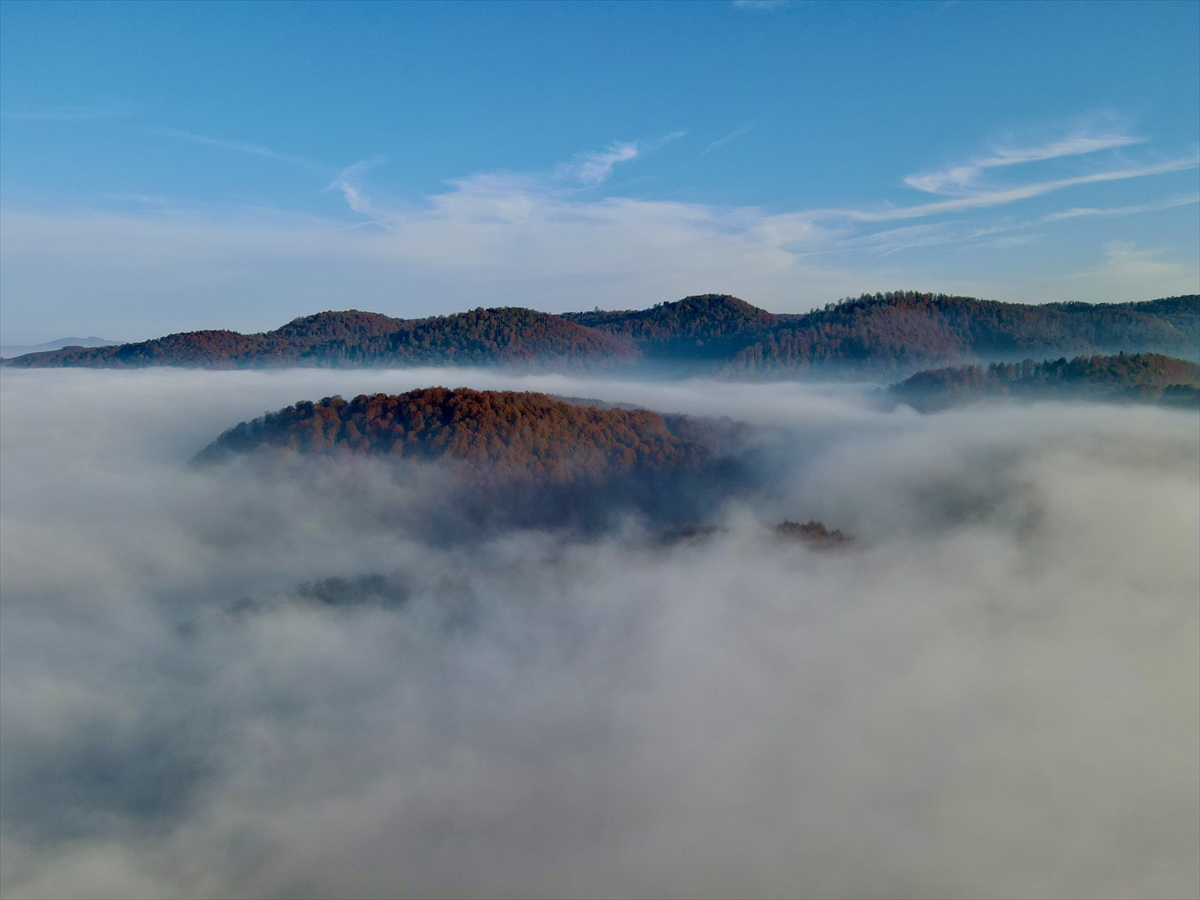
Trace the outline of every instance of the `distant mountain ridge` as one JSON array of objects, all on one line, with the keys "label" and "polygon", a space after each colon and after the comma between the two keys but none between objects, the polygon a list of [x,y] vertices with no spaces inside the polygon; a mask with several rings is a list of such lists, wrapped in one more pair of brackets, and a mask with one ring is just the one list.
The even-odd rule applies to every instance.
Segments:
[{"label": "distant mountain ridge", "polygon": [[473,365],[560,368],[649,366],[680,374],[701,374],[732,378],[787,378],[819,373],[877,376],[902,375],[933,366],[973,360],[1018,360],[1024,357],[1152,351],[1192,359],[1200,358],[1200,294],[1123,304],[1056,303],[1037,306],[930,293],[894,292],[847,299],[805,314],[774,314],[730,295],[698,295],[640,310],[578,312],[555,315],[517,307],[485,309],[422,319],[401,319],[355,310],[319,313],[297,319],[269,333],[246,335],[231,331],[189,332],[117,347],[71,348],[17,357],[5,364],[26,367],[59,366],[126,367],[168,365],[211,367]]},{"label": "distant mountain ridge", "polygon": [[71,336],[57,339],[34,345],[6,345],[0,346],[0,357],[8,358],[33,353],[57,350],[72,346],[94,347],[101,346],[115,346],[120,344],[121,342],[95,336],[91,336],[83,338]]}]

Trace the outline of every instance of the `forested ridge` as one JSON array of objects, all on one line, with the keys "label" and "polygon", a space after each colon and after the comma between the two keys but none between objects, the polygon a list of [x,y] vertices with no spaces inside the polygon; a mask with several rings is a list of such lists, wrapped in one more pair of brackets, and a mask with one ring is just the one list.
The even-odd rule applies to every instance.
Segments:
[{"label": "forested ridge", "polygon": [[1166,351],[1184,355],[1200,354],[1200,296],[1127,304],[1058,304],[1035,306],[944,295],[907,292],[860,297],[775,324],[764,337],[738,352],[723,372],[768,375],[825,365],[878,372],[911,370],[915,366],[973,358],[1011,358],[1034,353],[1078,354],[1099,351],[1140,350]]},{"label": "forested ridge", "polygon": [[635,470],[695,466],[709,458],[710,449],[687,436],[674,433],[663,416],[651,411],[575,405],[538,393],[430,387],[398,395],[360,395],[347,402],[338,395],[315,402],[302,402],[229,429],[197,456],[198,462],[216,461],[237,453],[275,451],[451,461],[473,466],[501,478],[524,476],[553,483],[571,482],[580,477],[623,475]]},{"label": "forested ridge", "polygon": [[523,308],[479,309],[452,315],[406,321],[356,310],[322,313],[299,318],[272,332],[246,335],[231,331],[204,331],[177,333],[146,342],[98,348],[69,347],[58,351],[30,354],[7,361],[8,365],[29,367],[52,366],[130,367],[165,365],[222,368],[238,368],[295,365],[319,366],[492,365],[545,365],[564,369],[582,365],[606,365],[631,359],[636,353],[628,343],[553,315]]},{"label": "forested ridge", "polygon": [[728,295],[702,295],[640,311],[571,313],[572,321],[631,339],[647,360],[715,363],[714,371],[727,376],[779,377],[814,370],[846,370],[870,374],[909,371],[924,365],[973,358],[1017,357],[1030,353],[1088,353],[1097,351],[1148,350],[1200,356],[1200,296],[1194,295],[1136,303],[1114,304],[1061,303],[1036,306],[911,291],[851,297],[806,314],[776,315]]},{"label": "forested ridge", "polygon": [[1200,406],[1200,364],[1157,354],[1121,354],[1038,361],[1027,359],[1018,364],[994,363],[987,366],[950,367],[920,372],[891,387],[889,393],[895,398],[921,409],[935,409],[986,397],[1061,398],[1084,398],[1158,403],[1180,406]]},{"label": "forested ridge", "polygon": [[1058,303],[1038,306],[908,291],[849,298],[805,314],[773,314],[730,295],[698,295],[640,310],[579,312],[555,315],[517,307],[485,309],[422,319],[399,319],[355,310],[322,313],[298,319],[272,332],[246,335],[231,331],[186,332],[136,344],[32,353],[5,362],[9,365],[122,367],[168,365],[208,367],[469,365],[568,368],[600,366],[655,366],[678,372],[738,378],[783,378],[809,375],[900,376],[925,368],[964,361],[1015,360],[1033,355],[1062,356],[1147,352],[1200,359],[1200,296],[1192,295],[1135,303],[1110,304]]}]

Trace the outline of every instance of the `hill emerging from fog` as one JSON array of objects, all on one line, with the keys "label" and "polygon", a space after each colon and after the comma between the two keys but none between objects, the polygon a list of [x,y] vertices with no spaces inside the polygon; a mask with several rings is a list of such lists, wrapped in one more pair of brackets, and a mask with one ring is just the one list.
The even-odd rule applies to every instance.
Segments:
[{"label": "hill emerging from fog", "polygon": [[890,388],[889,396],[922,410],[931,410],[988,398],[1005,397],[1032,399],[1075,399],[1159,403],[1172,406],[1200,408],[1200,367],[1197,363],[1156,354],[1123,354],[1037,361],[1028,359],[1019,364],[994,364],[923,371]]},{"label": "hill emerging from fog", "polygon": [[136,344],[93,348],[75,347],[18,357],[5,364],[26,367],[61,366],[128,367],[163,365],[206,367],[471,365],[559,368],[601,367],[735,378],[785,378],[832,375],[867,377],[904,375],[924,368],[970,361],[1016,361],[1023,357],[1148,352],[1200,359],[1200,296],[1193,295],[1136,303],[1026,305],[939,294],[896,292],[844,300],[806,314],[773,314],[730,295],[699,295],[641,310],[549,314],[521,308],[478,309],[449,316],[407,320],[354,310],[322,313],[298,319],[272,332],[246,335],[231,331],[186,332]]},{"label": "hill emerging from fog", "polygon": [[361,395],[348,402],[337,396],[297,404],[228,430],[196,457],[199,461],[216,461],[233,453],[274,451],[453,461],[508,475],[525,475],[551,482],[570,482],[585,476],[629,473],[634,470],[698,465],[710,456],[709,448],[682,433],[678,423],[674,432],[663,415],[644,409],[605,408],[573,404],[538,393],[432,387],[397,395]]},{"label": "hill emerging from fog", "polygon": [[543,394],[431,387],[397,395],[361,395],[349,401],[337,396],[297,404],[231,428],[198,454],[195,462],[208,465],[240,459],[271,465],[282,461],[284,473],[313,461],[338,464],[361,456],[381,460],[401,481],[425,492],[419,503],[421,528],[431,539],[454,541],[512,525],[605,531],[630,513],[654,525],[705,521],[731,494],[752,482],[745,458],[733,451],[732,428],[722,423],[633,409],[569,403]]}]

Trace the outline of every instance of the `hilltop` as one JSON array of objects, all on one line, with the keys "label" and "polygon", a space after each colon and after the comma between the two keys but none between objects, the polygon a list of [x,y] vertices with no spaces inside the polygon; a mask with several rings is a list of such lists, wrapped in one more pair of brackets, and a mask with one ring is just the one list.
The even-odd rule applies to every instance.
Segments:
[{"label": "hilltop", "polygon": [[635,470],[697,465],[710,455],[708,447],[672,431],[664,417],[649,410],[576,405],[538,393],[434,387],[396,395],[359,395],[349,402],[337,395],[314,402],[302,402],[229,429],[197,456],[198,461],[216,461],[233,453],[274,451],[453,461],[509,475],[524,475],[560,483],[600,474],[624,474]]},{"label": "hilltop", "polygon": [[645,309],[552,314],[516,307],[484,309],[421,319],[401,319],[355,310],[322,313],[297,319],[274,331],[247,335],[231,331],[185,332],[146,342],[109,347],[74,347],[16,357],[5,364],[26,367],[61,366],[126,367],[168,365],[222,368],[278,366],[376,366],[453,365],[534,367],[556,369],[651,366],[669,372],[740,378],[789,378],[811,376],[873,377],[903,375],[931,367],[968,361],[1015,360],[1034,355],[1056,356],[1151,352],[1200,359],[1200,295],[1121,304],[1017,304],[940,294],[897,292],[848,299],[805,314],[775,314],[729,295],[703,294]]},{"label": "hilltop", "polygon": [[632,341],[646,357],[675,361],[709,361],[728,357],[790,318],[773,314],[732,296],[709,294],[689,297],[679,301],[659,304],[647,310],[633,311],[600,311],[563,314],[563,318],[584,326]]},{"label": "hilltop", "polygon": [[397,395],[360,395],[348,401],[336,396],[294,405],[227,430],[195,457],[204,466],[240,459],[268,464],[297,462],[372,458],[389,465],[396,476],[413,485],[425,485],[423,499],[413,500],[423,530],[431,540],[453,540],[498,526],[569,527],[603,531],[630,512],[658,523],[704,520],[732,491],[749,483],[749,472],[722,443],[730,436],[726,428],[681,416],[664,416],[648,410],[573,404],[538,393],[432,387]]}]

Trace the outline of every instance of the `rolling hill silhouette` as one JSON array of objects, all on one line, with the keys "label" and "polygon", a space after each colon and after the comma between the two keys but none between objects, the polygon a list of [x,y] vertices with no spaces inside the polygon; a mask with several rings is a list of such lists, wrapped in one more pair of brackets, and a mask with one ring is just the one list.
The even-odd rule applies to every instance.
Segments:
[{"label": "rolling hill silhouette", "polygon": [[810,375],[891,376],[964,361],[1016,361],[1029,356],[1063,356],[1147,352],[1200,359],[1200,295],[1121,304],[1016,304],[939,294],[896,292],[847,299],[806,314],[774,314],[728,295],[699,295],[641,310],[580,312],[555,315],[517,307],[485,309],[422,319],[401,319],[355,310],[320,313],[295,320],[274,331],[249,335],[223,330],[179,333],[140,343],[106,347],[73,347],[7,359],[6,365],[25,367],[67,366],[126,367],[165,365],[202,367],[471,365],[555,369],[641,367],[676,373],[742,378],[784,378]]}]

